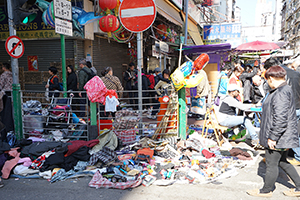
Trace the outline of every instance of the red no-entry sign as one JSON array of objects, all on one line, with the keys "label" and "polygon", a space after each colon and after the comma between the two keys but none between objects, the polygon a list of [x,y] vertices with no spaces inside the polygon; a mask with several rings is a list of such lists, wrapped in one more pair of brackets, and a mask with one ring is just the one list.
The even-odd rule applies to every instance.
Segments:
[{"label": "red no-entry sign", "polygon": [[18,37],[14,35],[9,37],[8,37],[5,43],[5,47],[8,54],[12,57],[17,59],[23,56],[24,52],[24,44],[22,40]]},{"label": "red no-entry sign", "polygon": [[132,32],[142,32],[146,30],[152,25],[155,20],[156,16],[156,8],[155,4],[153,0],[123,0],[120,6],[119,10],[120,20],[123,26],[128,30]]}]

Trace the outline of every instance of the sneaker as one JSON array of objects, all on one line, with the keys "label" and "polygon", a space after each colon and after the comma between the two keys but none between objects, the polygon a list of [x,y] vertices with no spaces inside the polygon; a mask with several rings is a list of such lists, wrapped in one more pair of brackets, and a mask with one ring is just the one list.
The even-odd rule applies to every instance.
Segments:
[{"label": "sneaker", "polygon": [[1,189],[4,185],[4,182],[3,184],[2,179],[0,179],[0,187]]},{"label": "sneaker", "polygon": [[296,166],[300,165],[300,161],[299,161],[294,158],[292,159],[287,159],[287,161],[291,164]]},{"label": "sneaker", "polygon": [[300,197],[300,191],[296,191],[294,187],[293,189],[291,189],[288,191],[284,191],[283,194],[287,196],[294,197]]},{"label": "sneaker", "polygon": [[247,194],[252,196],[261,197],[272,197],[272,192],[266,193],[260,193],[260,189],[252,189],[254,190],[250,190],[246,191]]}]

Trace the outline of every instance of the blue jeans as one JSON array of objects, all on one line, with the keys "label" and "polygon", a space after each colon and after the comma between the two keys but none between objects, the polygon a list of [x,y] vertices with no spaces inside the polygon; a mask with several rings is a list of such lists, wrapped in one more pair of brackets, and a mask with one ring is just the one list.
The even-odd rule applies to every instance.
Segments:
[{"label": "blue jeans", "polygon": [[[294,156],[295,159],[300,162],[300,147],[299,147],[295,148],[292,148],[292,149],[294,152],[295,153]],[[296,114],[298,123],[299,123],[300,113],[300,109],[296,109]],[[300,146],[300,139],[299,141],[299,146]]]},{"label": "blue jeans", "polygon": [[249,118],[242,116],[232,116],[228,118],[221,122],[220,121],[220,125],[229,127],[233,127],[239,125],[244,125],[248,131],[252,140],[257,140],[258,138],[258,136],[253,125],[252,124],[251,120]]}]

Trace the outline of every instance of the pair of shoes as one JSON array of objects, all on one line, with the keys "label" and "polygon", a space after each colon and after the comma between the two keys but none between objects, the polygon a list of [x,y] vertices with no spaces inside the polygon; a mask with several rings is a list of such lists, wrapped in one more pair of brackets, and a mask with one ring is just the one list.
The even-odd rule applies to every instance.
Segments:
[{"label": "pair of shoes", "polygon": [[263,197],[272,197],[272,192],[266,193],[260,193],[260,189],[252,189],[254,190],[250,190],[246,191],[247,194],[252,196]]},{"label": "pair of shoes", "polygon": [[0,179],[0,187],[1,189],[4,185],[4,182],[3,184],[2,179]]},{"label": "pair of shoes", "polygon": [[300,165],[300,161],[299,161],[294,158],[292,159],[287,159],[287,161],[291,164],[296,166]]},{"label": "pair of shoes", "polygon": [[288,191],[284,191],[283,194],[287,196],[294,197],[300,197],[300,191],[296,191],[294,187],[293,189],[291,189]]}]

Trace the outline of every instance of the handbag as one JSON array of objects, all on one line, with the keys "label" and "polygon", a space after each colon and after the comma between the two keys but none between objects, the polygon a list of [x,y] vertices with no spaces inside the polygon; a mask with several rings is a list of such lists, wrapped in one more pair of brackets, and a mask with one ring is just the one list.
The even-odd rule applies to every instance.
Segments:
[{"label": "handbag", "polygon": [[214,104],[217,106],[221,105],[220,104],[220,97],[218,95],[221,81],[221,79],[223,75],[222,74],[220,78],[219,81],[220,79],[218,86],[216,96],[214,98]]}]

